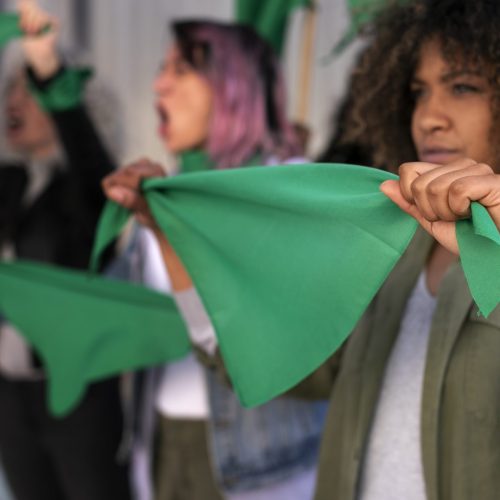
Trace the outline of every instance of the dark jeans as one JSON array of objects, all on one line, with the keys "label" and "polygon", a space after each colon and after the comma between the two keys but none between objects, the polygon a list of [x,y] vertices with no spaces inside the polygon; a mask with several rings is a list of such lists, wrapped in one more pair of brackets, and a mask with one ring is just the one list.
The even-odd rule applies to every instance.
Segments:
[{"label": "dark jeans", "polygon": [[50,416],[47,410],[45,381],[11,381],[0,376],[0,451],[7,478],[16,500],[130,500],[127,466],[117,464],[116,455],[122,433],[122,416],[117,378],[97,383],[89,387],[86,395],[77,408],[67,416],[61,419]]}]

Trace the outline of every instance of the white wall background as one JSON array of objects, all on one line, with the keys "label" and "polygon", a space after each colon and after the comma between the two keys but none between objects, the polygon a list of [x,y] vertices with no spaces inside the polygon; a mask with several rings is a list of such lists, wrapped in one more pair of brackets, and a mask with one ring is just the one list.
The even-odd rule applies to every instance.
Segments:
[{"label": "white wall background", "polygon": [[[168,21],[174,18],[185,17],[206,17],[228,20],[233,19],[233,0],[113,0],[39,0],[41,4],[60,17],[64,26],[62,40],[65,47],[84,54],[83,59],[93,64],[101,80],[111,87],[118,97],[121,109],[117,116],[123,126],[124,136],[121,162],[126,162],[142,156],[148,156],[163,163],[170,162],[156,137],[156,118],[153,108],[152,82],[168,42]],[[309,154],[313,156],[321,150],[331,131],[330,124],[332,112],[342,98],[353,58],[359,45],[355,44],[338,57],[325,64],[324,60],[347,27],[348,21],[344,0],[317,0],[318,5],[310,97],[309,122],[312,134]],[[284,58],[284,65],[288,83],[290,117],[296,117],[299,72],[303,31],[303,14],[298,11],[293,17],[288,36]],[[14,0],[3,0],[3,5],[12,7]]]}]

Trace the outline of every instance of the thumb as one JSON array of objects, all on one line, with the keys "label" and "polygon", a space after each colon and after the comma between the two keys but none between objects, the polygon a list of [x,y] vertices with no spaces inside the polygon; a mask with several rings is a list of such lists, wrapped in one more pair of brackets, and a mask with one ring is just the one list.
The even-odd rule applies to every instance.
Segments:
[{"label": "thumb", "polygon": [[402,210],[417,220],[426,230],[430,230],[431,223],[423,217],[416,206],[416,205],[410,203],[404,198],[400,188],[400,183],[396,180],[389,180],[382,183],[380,187],[381,191]]}]

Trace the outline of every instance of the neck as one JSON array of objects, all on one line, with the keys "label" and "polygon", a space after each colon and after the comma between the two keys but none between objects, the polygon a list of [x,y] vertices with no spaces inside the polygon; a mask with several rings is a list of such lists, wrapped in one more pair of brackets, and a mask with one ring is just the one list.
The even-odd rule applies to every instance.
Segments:
[{"label": "neck", "polygon": [[433,295],[437,295],[440,285],[450,265],[458,259],[457,255],[451,252],[441,245],[436,243],[429,257],[426,268],[426,281],[429,292]]}]

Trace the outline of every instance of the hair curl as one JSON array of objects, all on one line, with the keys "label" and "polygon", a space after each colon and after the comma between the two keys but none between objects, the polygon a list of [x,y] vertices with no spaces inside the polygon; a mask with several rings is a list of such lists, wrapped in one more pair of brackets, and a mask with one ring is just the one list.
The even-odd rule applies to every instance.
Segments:
[{"label": "hair curl", "polygon": [[[416,160],[417,158],[411,135],[411,120],[414,104],[410,90],[410,82],[415,70],[422,45],[429,40],[437,40],[440,44],[445,58],[452,65],[473,65],[482,71],[489,81],[493,91],[492,109],[494,118],[498,123],[500,86],[500,2],[496,0],[417,0],[403,6],[394,3],[379,15],[368,34],[371,42],[362,55],[359,63],[352,75],[352,93],[353,105],[343,138],[347,142],[354,142],[372,149],[375,164],[393,171],[401,162]],[[496,135],[496,126],[492,133]],[[496,143],[491,136],[492,144]]]}]

